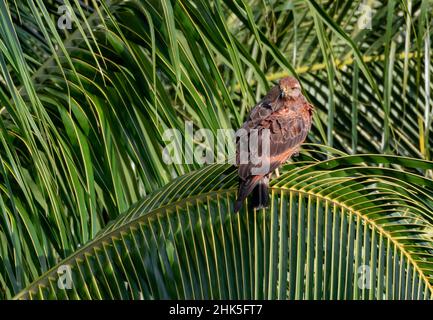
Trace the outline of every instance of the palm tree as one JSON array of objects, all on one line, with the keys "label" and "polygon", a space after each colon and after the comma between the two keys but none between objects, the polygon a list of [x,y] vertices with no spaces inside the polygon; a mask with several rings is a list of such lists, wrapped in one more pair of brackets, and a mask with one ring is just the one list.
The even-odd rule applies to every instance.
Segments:
[{"label": "palm tree", "polygon": [[[433,189],[431,81],[431,4],[428,0],[388,1],[293,1],[195,0],[71,1],[13,0],[0,3],[0,298],[52,299],[159,298],[397,299],[429,299],[433,297]],[[179,144],[186,139],[185,122],[192,121],[194,129],[207,128],[216,136],[219,128],[238,128],[255,102],[269,89],[273,82],[290,73],[299,77],[309,100],[316,106],[314,127],[299,158],[283,167],[281,176],[271,182],[271,206],[265,210],[241,210],[240,214],[232,214],[237,182],[235,169],[227,164],[201,165],[194,163],[165,163],[162,156],[167,128],[180,130]],[[194,140],[193,149],[203,141]]]}]

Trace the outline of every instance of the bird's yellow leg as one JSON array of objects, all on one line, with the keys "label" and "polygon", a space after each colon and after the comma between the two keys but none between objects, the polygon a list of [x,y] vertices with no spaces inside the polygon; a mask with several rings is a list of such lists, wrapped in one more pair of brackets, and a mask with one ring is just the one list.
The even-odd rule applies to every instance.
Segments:
[{"label": "bird's yellow leg", "polygon": [[275,172],[276,177],[279,178],[280,177],[279,168],[276,168],[274,172]]}]

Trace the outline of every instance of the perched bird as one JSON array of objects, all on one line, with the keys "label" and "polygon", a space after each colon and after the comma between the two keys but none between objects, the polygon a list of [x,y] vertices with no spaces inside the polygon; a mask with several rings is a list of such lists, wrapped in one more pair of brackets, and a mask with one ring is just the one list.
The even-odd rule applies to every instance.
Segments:
[{"label": "perched bird", "polygon": [[[244,124],[237,132],[236,151],[236,164],[239,176],[239,188],[234,210],[238,212],[247,196],[252,192],[252,199],[251,203],[254,208],[262,208],[268,206],[268,187],[270,174],[292,156],[297,154],[301,145],[306,138],[311,126],[314,107],[310,104],[302,94],[300,85],[297,79],[293,77],[287,77],[280,80],[278,85],[274,86],[260,102],[253,108]],[[255,162],[251,155],[257,153]],[[256,145],[252,144],[255,136]]]}]

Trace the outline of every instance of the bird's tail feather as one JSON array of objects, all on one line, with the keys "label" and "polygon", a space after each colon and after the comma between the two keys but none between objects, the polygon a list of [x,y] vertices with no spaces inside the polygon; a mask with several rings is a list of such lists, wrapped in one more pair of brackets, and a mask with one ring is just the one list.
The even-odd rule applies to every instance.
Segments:
[{"label": "bird's tail feather", "polygon": [[268,192],[268,188],[269,178],[265,177],[259,181],[254,189],[253,188],[252,195],[252,207],[257,209],[264,208],[268,206],[269,199]]},{"label": "bird's tail feather", "polygon": [[255,176],[250,179],[245,181],[240,181],[239,189],[237,198],[235,203],[234,210],[235,213],[239,211],[244,201],[251,192],[253,192],[253,196],[252,203],[253,207],[266,207],[268,203],[268,186],[269,178],[261,176]]}]

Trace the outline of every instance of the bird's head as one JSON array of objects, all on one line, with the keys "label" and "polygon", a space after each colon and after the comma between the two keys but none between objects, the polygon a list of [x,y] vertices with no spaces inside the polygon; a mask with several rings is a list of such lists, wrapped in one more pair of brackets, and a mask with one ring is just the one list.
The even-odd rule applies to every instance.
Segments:
[{"label": "bird's head", "polygon": [[282,97],[285,98],[295,99],[301,95],[301,87],[297,79],[293,77],[284,77],[286,78],[282,78],[279,82],[279,86],[281,93]]}]

